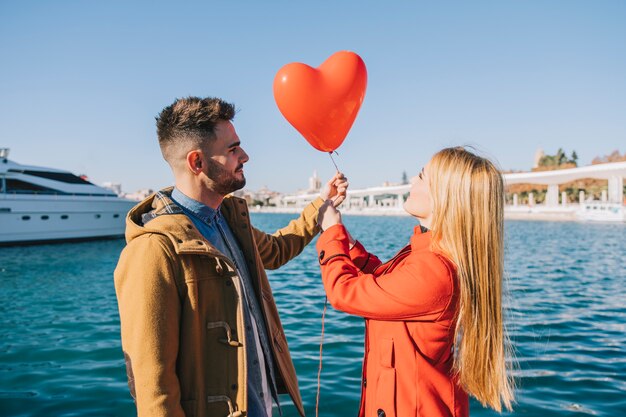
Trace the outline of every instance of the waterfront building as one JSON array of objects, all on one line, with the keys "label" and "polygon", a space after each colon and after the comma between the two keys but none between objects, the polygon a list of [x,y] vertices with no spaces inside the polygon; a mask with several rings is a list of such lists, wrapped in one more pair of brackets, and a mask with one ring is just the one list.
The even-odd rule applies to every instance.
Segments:
[{"label": "waterfront building", "polygon": [[[615,162],[557,170],[533,172],[519,172],[503,174],[506,186],[518,184],[536,184],[548,187],[543,203],[538,204],[534,193],[528,193],[523,204],[518,193],[513,193],[505,210],[505,215],[509,218],[526,218],[533,219],[626,221],[626,210],[624,206],[624,179],[626,175],[626,162]],[[359,189],[349,189],[347,197],[342,207],[342,212],[352,214],[404,215],[403,205],[411,185],[386,184],[382,186]],[[580,179],[608,180],[608,187],[597,201],[583,190],[579,191],[577,201],[569,201],[565,191],[559,192],[559,186]],[[273,211],[297,212],[317,197],[318,193],[307,190],[288,195],[284,195],[276,199],[276,207]]]}]

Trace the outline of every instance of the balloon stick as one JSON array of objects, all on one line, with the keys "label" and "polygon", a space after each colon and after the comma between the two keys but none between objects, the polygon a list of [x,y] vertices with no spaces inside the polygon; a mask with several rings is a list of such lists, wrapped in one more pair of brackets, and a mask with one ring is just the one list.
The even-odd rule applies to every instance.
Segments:
[{"label": "balloon stick", "polygon": [[[337,165],[334,160],[332,155],[333,151],[327,153],[329,154],[329,155],[333,164],[335,167],[337,172],[340,172],[337,166]],[[335,151],[334,150],[335,154],[337,154],[337,155],[339,154]]]}]

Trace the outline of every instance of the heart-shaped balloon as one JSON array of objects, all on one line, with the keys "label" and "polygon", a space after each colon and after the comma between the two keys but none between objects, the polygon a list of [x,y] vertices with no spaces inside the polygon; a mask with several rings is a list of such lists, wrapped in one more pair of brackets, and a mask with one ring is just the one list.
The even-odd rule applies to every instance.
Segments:
[{"label": "heart-shaped balloon", "polygon": [[305,138],[312,146],[321,151],[332,152],[341,145],[353,124],[365,96],[367,80],[367,72],[364,62],[357,54],[347,51],[341,51],[332,55],[316,69],[302,63],[291,63],[282,67],[275,76],[273,87],[274,97],[279,109],[283,115]]}]

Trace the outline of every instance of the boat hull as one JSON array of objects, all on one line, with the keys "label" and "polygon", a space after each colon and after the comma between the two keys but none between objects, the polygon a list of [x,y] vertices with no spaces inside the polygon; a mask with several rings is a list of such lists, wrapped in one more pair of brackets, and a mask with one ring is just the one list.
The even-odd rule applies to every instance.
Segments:
[{"label": "boat hull", "polygon": [[583,221],[600,222],[626,222],[626,208],[621,204],[617,203],[595,202],[589,202],[582,205],[580,209],[577,213],[578,218]]},{"label": "boat hull", "polygon": [[0,245],[10,245],[42,243],[62,241],[83,240],[120,237],[124,235],[126,214],[137,202],[116,197],[45,195],[17,195],[6,194],[0,196]]}]

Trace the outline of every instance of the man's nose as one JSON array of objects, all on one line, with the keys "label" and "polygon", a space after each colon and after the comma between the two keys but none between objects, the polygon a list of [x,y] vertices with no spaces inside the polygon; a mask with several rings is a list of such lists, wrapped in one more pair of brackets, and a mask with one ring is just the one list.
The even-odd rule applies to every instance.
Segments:
[{"label": "man's nose", "polygon": [[242,154],[240,159],[242,162],[243,163],[247,162],[249,159],[249,157],[247,153],[242,149]]}]

